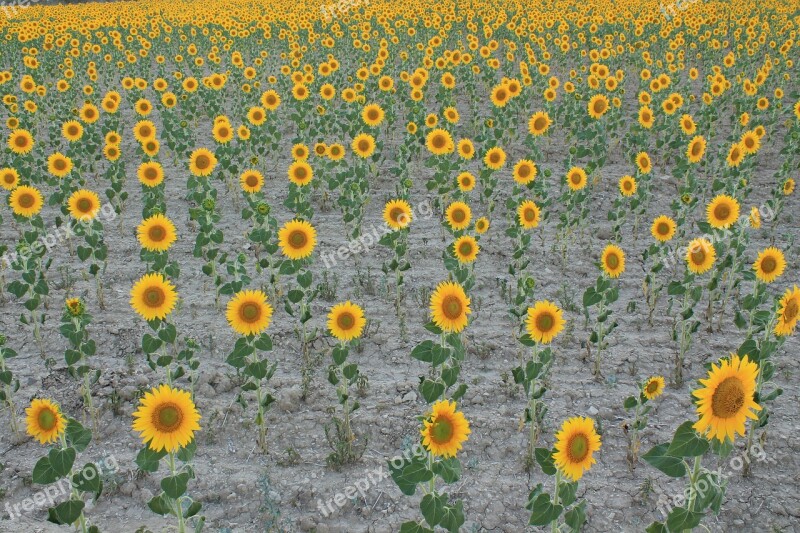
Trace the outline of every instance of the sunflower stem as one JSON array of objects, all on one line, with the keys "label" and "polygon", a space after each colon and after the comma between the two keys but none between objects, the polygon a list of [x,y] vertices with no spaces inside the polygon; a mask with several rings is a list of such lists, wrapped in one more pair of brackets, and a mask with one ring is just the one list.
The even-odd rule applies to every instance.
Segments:
[{"label": "sunflower stem", "polygon": [[[555,477],[555,487],[553,499],[553,504],[556,508],[559,504],[559,491],[561,480],[561,471],[557,469]],[[551,522],[551,533],[556,533],[560,531],[558,524],[558,517]]]},{"label": "sunflower stem", "polygon": [[[694,457],[694,463],[692,471],[690,475],[690,494],[686,509],[691,512],[694,505],[696,499],[697,493],[696,485],[701,471],[702,455]],[[691,532],[691,530],[683,530],[687,531]]]},{"label": "sunflower stem", "polygon": [[[180,498],[173,501],[175,506],[174,508],[176,515],[178,519],[178,533],[186,533],[184,518],[180,502]],[[168,454],[170,473],[171,477],[174,477],[176,474],[174,451],[170,450]]]}]

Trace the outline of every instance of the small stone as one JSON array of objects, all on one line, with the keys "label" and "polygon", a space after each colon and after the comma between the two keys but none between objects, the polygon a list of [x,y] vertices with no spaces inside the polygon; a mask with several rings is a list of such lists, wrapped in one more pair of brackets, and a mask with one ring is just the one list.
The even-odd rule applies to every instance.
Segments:
[{"label": "small stone", "polygon": [[418,399],[416,393],[412,390],[407,393],[402,397],[402,401],[405,402],[414,402]]},{"label": "small stone", "polygon": [[590,406],[587,411],[587,413],[591,416],[595,416],[599,413],[598,409],[594,406]]}]

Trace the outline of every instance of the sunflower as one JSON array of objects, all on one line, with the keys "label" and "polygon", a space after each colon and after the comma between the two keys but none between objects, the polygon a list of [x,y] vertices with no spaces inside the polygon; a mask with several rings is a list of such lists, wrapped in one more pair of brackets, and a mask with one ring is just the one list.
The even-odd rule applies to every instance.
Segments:
[{"label": "sunflower", "polygon": [[687,159],[691,163],[698,163],[704,156],[706,148],[706,139],[702,136],[694,136],[689,143],[686,152]]},{"label": "sunflower", "polygon": [[143,249],[154,252],[162,252],[168,250],[177,239],[176,228],[170,219],[161,214],[155,214],[142,221],[137,228],[137,237]]},{"label": "sunflower", "polygon": [[375,127],[379,126],[384,119],[385,113],[379,104],[369,104],[362,109],[362,119],[367,126]]},{"label": "sunflower", "polygon": [[759,253],[758,257],[752,266],[758,279],[765,283],[771,283],[781,276],[786,266],[786,262],[782,251],[774,247],[769,247]]},{"label": "sunflower", "polygon": [[572,167],[568,172],[566,176],[566,180],[569,187],[572,191],[577,191],[582,189],[586,186],[587,182],[587,175],[584,169],[577,167]]},{"label": "sunflower", "polygon": [[468,192],[472,190],[475,186],[476,182],[475,177],[471,173],[467,172],[463,172],[458,175],[457,179],[457,183],[459,188],[462,192]]},{"label": "sunflower", "polygon": [[749,360],[746,354],[742,360],[737,354],[731,354],[730,360],[722,360],[719,365],[713,364],[706,379],[698,380],[703,387],[691,392],[696,399],[696,409],[700,419],[692,426],[696,431],[710,439],[715,438],[722,443],[727,439],[734,440],[736,433],[745,436],[747,418],[755,420],[759,418],[751,409],[758,411],[762,408],[755,402],[756,380],[759,370],[758,364]]},{"label": "sunflower", "polygon": [[753,131],[748,131],[743,133],[740,139],[740,144],[746,154],[753,154],[757,153],[760,148],[760,137]]},{"label": "sunflower", "polygon": [[538,227],[540,220],[540,210],[533,200],[526,200],[521,202],[517,209],[517,216],[519,224],[525,229],[532,229]]},{"label": "sunflower", "polygon": [[696,125],[691,115],[685,113],[681,118],[680,122],[680,126],[684,134],[689,135],[693,135],[696,130]]},{"label": "sunflower", "polygon": [[264,108],[270,111],[273,111],[277,109],[281,102],[281,99],[277,92],[273,90],[268,90],[262,94],[261,98],[261,102]]},{"label": "sunflower", "polygon": [[423,446],[433,455],[439,457],[455,457],[461,448],[463,443],[468,440],[468,436],[471,432],[468,422],[462,412],[456,411],[456,403],[449,400],[440,400],[433,404],[431,414],[424,419],[421,431]]},{"label": "sunflower", "polygon": [[498,147],[493,147],[486,152],[483,162],[488,168],[493,170],[497,170],[501,169],[504,165],[506,161],[506,153],[502,148]]},{"label": "sunflower", "polygon": [[48,156],[48,172],[52,175],[58,178],[63,178],[71,172],[73,168],[73,163],[70,158],[58,152],[57,152]]},{"label": "sunflower", "polygon": [[625,269],[625,256],[623,251],[620,247],[610,244],[606,246],[601,255],[601,266],[603,271],[611,278],[618,278]]},{"label": "sunflower", "polygon": [[449,205],[446,210],[446,219],[450,228],[457,231],[465,229],[469,226],[471,219],[471,208],[465,203],[457,200]]},{"label": "sunflower", "polygon": [[792,334],[800,318],[800,290],[796,285],[792,288],[787,290],[784,294],[779,303],[778,318],[774,331],[777,336],[784,336]]},{"label": "sunflower", "polygon": [[303,161],[307,160],[310,154],[310,151],[307,145],[300,143],[296,143],[292,148],[292,156],[295,161]]},{"label": "sunflower", "polygon": [[301,160],[302,161],[296,161],[291,164],[288,169],[288,177],[291,182],[298,186],[307,186],[313,179],[313,171],[310,165],[306,162]]},{"label": "sunflower", "polygon": [[475,153],[475,149],[473,144],[471,140],[467,139],[461,139],[458,143],[457,147],[457,151],[459,155],[462,159],[469,160],[473,158]]},{"label": "sunflower", "polygon": [[131,298],[130,303],[133,309],[143,318],[148,321],[158,318],[163,319],[174,309],[177,299],[175,288],[161,273],[151,273],[145,275],[135,283],[131,290]]},{"label": "sunflower", "polygon": [[548,130],[552,122],[547,112],[539,111],[532,115],[528,123],[528,129],[530,134],[536,136],[544,135]]},{"label": "sunflower", "polygon": [[100,209],[100,200],[97,194],[89,190],[81,189],[73,193],[68,200],[68,208],[70,213],[75,219],[85,221],[94,219]]},{"label": "sunflower", "polygon": [[290,259],[295,260],[306,258],[312,254],[316,244],[316,230],[309,222],[302,220],[295,219],[285,223],[278,233],[279,241],[283,254]]},{"label": "sunflower", "polygon": [[10,191],[17,187],[19,183],[19,173],[13,168],[8,167],[6,168],[0,169],[0,186],[6,190]]},{"label": "sunflower", "polygon": [[132,429],[138,432],[143,441],[151,450],[173,452],[191,443],[194,438],[194,433],[201,429],[198,423],[201,417],[193,401],[189,392],[164,384],[145,393],[140,402],[137,411],[133,413]]},{"label": "sunflower", "polygon": [[62,134],[65,139],[70,142],[76,142],[82,138],[84,130],[82,125],[77,121],[72,120],[72,121],[65,122],[62,126]]},{"label": "sunflower", "polygon": [[134,137],[140,144],[156,137],[157,130],[155,124],[151,121],[147,120],[143,120],[135,123],[133,130]]},{"label": "sunflower", "polygon": [[738,201],[731,196],[723,195],[718,195],[707,205],[707,222],[713,227],[719,229],[725,229],[730,227],[739,218],[740,209]]},{"label": "sunflower", "polygon": [[594,119],[599,119],[608,111],[609,107],[609,101],[606,96],[601,94],[597,94],[592,97],[589,102],[587,106],[589,115]]},{"label": "sunflower", "polygon": [[635,158],[635,162],[638,169],[641,174],[649,174],[652,169],[651,161],[648,154],[645,152],[638,152]]},{"label": "sunflower", "polygon": [[217,163],[217,159],[213,153],[207,149],[201,148],[201,149],[194,150],[190,156],[189,167],[190,171],[194,176],[201,177],[209,176],[214,170]]},{"label": "sunflower", "polygon": [[642,387],[642,393],[647,400],[653,400],[663,393],[665,386],[665,379],[661,376],[652,376],[646,381]]},{"label": "sunflower", "polygon": [[793,178],[789,178],[784,181],[782,188],[784,196],[788,196],[792,194],[795,188],[795,181]]},{"label": "sunflower", "polygon": [[594,427],[594,421],[590,418],[574,417],[565,421],[556,436],[555,451],[552,456],[556,466],[563,474],[574,482],[578,481],[591,467],[596,462],[592,454],[601,448],[601,440]]},{"label": "sunflower", "polygon": [[506,85],[504,84],[500,84],[494,87],[490,95],[490,99],[493,104],[497,107],[503,108],[508,102],[511,97],[511,95]]},{"label": "sunflower", "polygon": [[740,143],[736,143],[731,146],[726,160],[728,167],[738,167],[742,161],[745,153],[745,151]]},{"label": "sunflower", "polygon": [[637,185],[636,180],[631,176],[627,175],[622,177],[619,181],[619,189],[621,194],[626,197],[629,197],[635,194],[637,190]]},{"label": "sunflower", "polygon": [[383,216],[384,220],[389,227],[395,230],[398,230],[406,227],[412,222],[412,210],[410,205],[404,200],[391,200],[384,206]]},{"label": "sunflower", "polygon": [[647,129],[649,129],[653,126],[654,122],[654,116],[652,111],[648,106],[643,106],[639,109],[638,116],[638,121],[641,126]]},{"label": "sunflower", "polygon": [[512,175],[515,182],[521,185],[526,185],[534,181],[538,174],[538,170],[534,162],[530,160],[524,159],[517,162],[514,167]]},{"label": "sunflower", "polygon": [[351,144],[351,148],[355,154],[364,159],[369,157],[374,153],[376,146],[375,138],[371,135],[366,133],[361,133],[354,138]]},{"label": "sunflower", "polygon": [[701,274],[709,270],[712,266],[716,258],[716,251],[711,242],[704,238],[698,238],[691,241],[687,247],[686,258],[689,270],[697,274]]},{"label": "sunflower", "polygon": [[57,404],[47,399],[33,399],[30,406],[26,410],[26,417],[27,433],[42,444],[48,444],[56,441],[66,429],[66,421]]},{"label": "sunflower", "polygon": [[749,222],[750,226],[754,229],[759,229],[761,226],[761,217],[758,207],[752,207],[749,218]]},{"label": "sunflower", "polygon": [[259,290],[244,290],[234,295],[227,305],[226,316],[229,324],[234,331],[245,336],[258,335],[269,327],[273,310],[272,306],[268,303],[266,294]]},{"label": "sunflower", "polygon": [[430,297],[430,312],[433,322],[442,330],[449,333],[459,333],[465,328],[468,322],[467,315],[471,313],[470,304],[470,299],[466,294],[462,286],[457,283],[448,281],[446,282],[441,282]]},{"label": "sunflower", "polygon": [[156,162],[145,162],[140,165],[137,172],[138,180],[144,185],[150,187],[154,187],[162,183],[164,179],[164,170],[160,163]]},{"label": "sunflower", "polygon": [[86,102],[79,112],[79,116],[82,121],[88,124],[91,124],[95,122],[100,118],[100,114],[98,108],[92,104]]},{"label": "sunflower", "polygon": [[480,248],[475,238],[469,235],[465,235],[460,237],[454,242],[453,247],[454,256],[462,263],[471,263],[476,259]]},{"label": "sunflower", "polygon": [[435,155],[445,155],[454,151],[454,143],[452,137],[449,132],[443,129],[438,128],[430,131],[426,137],[426,146],[431,153]]},{"label": "sunflower", "polygon": [[535,305],[527,309],[526,329],[531,338],[537,342],[543,344],[549,344],[563,330],[565,323],[561,309],[553,303],[546,300],[535,302]]},{"label": "sunflower", "polygon": [[39,190],[30,186],[21,185],[14,189],[9,196],[9,203],[15,215],[29,218],[39,213],[43,206],[43,198]]},{"label": "sunflower", "polygon": [[243,172],[240,177],[240,185],[243,191],[250,193],[256,193],[260,191],[264,183],[264,178],[260,171],[251,169]]},{"label": "sunflower", "polygon": [[229,123],[224,121],[220,121],[220,122],[214,125],[212,129],[212,135],[215,141],[220,144],[225,144],[229,142],[233,139],[234,135],[234,131],[232,127]]},{"label": "sunflower", "polygon": [[328,320],[327,325],[329,330],[334,337],[340,341],[344,342],[352,340],[361,336],[366,323],[363,310],[361,307],[348,301],[335,305],[328,314]]},{"label": "sunflower", "polygon": [[677,225],[675,221],[670,217],[665,215],[662,215],[654,219],[651,229],[651,233],[654,238],[660,242],[667,242],[672,239],[676,231]]},{"label": "sunflower", "polygon": [[259,126],[263,125],[266,121],[266,111],[263,107],[255,106],[249,109],[247,116],[248,121],[254,126]]},{"label": "sunflower", "polygon": [[334,143],[326,147],[326,154],[329,159],[333,161],[338,161],[345,157],[345,148],[342,144]]},{"label": "sunflower", "polygon": [[28,154],[33,149],[35,142],[32,135],[27,130],[21,129],[15,129],[9,134],[7,144],[13,153],[20,155]]},{"label": "sunflower", "polygon": [[477,219],[475,223],[475,229],[476,233],[480,234],[484,234],[489,228],[490,224],[488,218],[484,217],[480,217],[482,218]]}]

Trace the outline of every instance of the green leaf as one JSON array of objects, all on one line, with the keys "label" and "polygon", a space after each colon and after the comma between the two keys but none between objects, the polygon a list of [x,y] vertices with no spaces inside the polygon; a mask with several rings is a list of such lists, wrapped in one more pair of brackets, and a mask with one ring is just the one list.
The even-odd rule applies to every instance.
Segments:
[{"label": "green leaf", "polygon": [[196,439],[192,439],[189,443],[179,449],[176,455],[179,460],[185,463],[190,462],[196,453],[197,447]]},{"label": "green leaf", "polygon": [[444,511],[444,515],[439,524],[442,527],[446,529],[451,533],[458,533],[465,520],[463,509],[463,502],[460,500],[456,502],[454,506],[445,506]]},{"label": "green leaf", "polygon": [[651,524],[645,529],[646,533],[668,533],[666,526],[661,522],[656,521]]},{"label": "green leaf", "polygon": [[158,495],[153,497],[148,503],[148,507],[155,513],[163,516],[174,512],[171,506],[171,503],[168,498],[164,493]]},{"label": "green leaf", "polygon": [[61,476],[58,475],[52,467],[49,458],[45,456],[40,458],[35,465],[32,474],[33,482],[44,485],[52,483],[58,480]]},{"label": "green leaf", "polygon": [[93,493],[96,500],[99,497],[102,490],[102,482],[100,477],[100,473],[96,465],[92,463],[86,463],[82,469],[73,475],[72,480],[73,486],[78,490],[85,493]]},{"label": "green leaf", "polygon": [[627,398],[626,399],[623,405],[625,409],[631,409],[635,407],[638,403],[637,398],[633,397],[635,396],[631,396]]},{"label": "green leaf", "polygon": [[440,399],[445,390],[445,386],[443,383],[426,378],[419,384],[419,391],[428,404]]},{"label": "green leaf", "polygon": [[412,357],[420,361],[430,363],[432,360],[432,351],[436,345],[430,340],[426,340],[414,347],[411,353]]},{"label": "green leaf", "polygon": [[570,506],[576,500],[576,496],[578,487],[578,483],[576,482],[570,483],[566,482],[562,482],[559,486],[558,494],[559,496],[559,503],[566,507]]},{"label": "green leaf", "polygon": [[671,477],[678,478],[686,475],[686,467],[681,457],[676,457],[668,453],[669,444],[664,443],[654,447],[641,457],[641,458],[654,467]]},{"label": "green leaf", "polygon": [[48,509],[48,521],[56,524],[67,525],[72,524],[78,520],[83,510],[85,505],[83,501],[70,499],[54,507]]},{"label": "green leaf", "polygon": [[400,528],[400,533],[434,533],[434,530],[425,527],[416,522],[410,521],[402,524]]},{"label": "green leaf", "polygon": [[79,452],[85,451],[92,439],[92,431],[84,427],[76,420],[70,418],[65,431],[66,443]]},{"label": "green leaf", "polygon": [[681,532],[685,530],[691,530],[699,525],[705,513],[690,511],[681,507],[673,509],[669,514],[666,523],[667,529],[671,532]]},{"label": "green leaf", "polygon": [[701,456],[709,449],[709,444],[707,440],[699,437],[693,428],[693,422],[687,421],[682,424],[676,431],[672,441],[666,453],[669,455],[677,457],[694,457]]},{"label": "green leaf", "polygon": [[565,514],[565,522],[571,529],[573,533],[578,533],[586,521],[586,512],[585,514],[586,501],[582,500],[579,504],[574,507]]},{"label": "green leaf", "polygon": [[59,478],[63,477],[70,473],[76,457],[76,452],[74,448],[70,447],[64,449],[59,449],[55,448],[50,450],[48,454],[50,465]]},{"label": "green leaf", "polygon": [[460,478],[461,472],[461,462],[455,457],[444,459],[442,459],[434,463],[433,470],[435,474],[442,478],[443,481],[448,484],[456,482]]},{"label": "green leaf", "polygon": [[156,472],[158,469],[160,460],[168,454],[164,451],[155,452],[146,445],[137,455],[135,461],[140,470],[147,472]]},{"label": "green leaf", "polygon": [[544,474],[551,476],[556,474],[556,469],[553,458],[553,451],[546,448],[535,448],[534,455],[536,461],[540,466]]},{"label": "green leaf", "polygon": [[185,493],[188,485],[190,475],[185,472],[174,476],[165,477],[161,482],[161,487],[165,494],[174,500],[176,500]]},{"label": "green leaf", "polygon": [[420,505],[420,510],[428,525],[433,526],[431,527],[438,525],[444,517],[445,512],[444,511],[445,501],[443,497],[435,493],[426,494],[422,499]]},{"label": "green leaf", "polygon": [[550,524],[560,516],[564,508],[560,505],[553,505],[549,494],[545,493],[541,493],[532,501],[531,510],[531,517],[529,523],[531,525],[545,526]]}]

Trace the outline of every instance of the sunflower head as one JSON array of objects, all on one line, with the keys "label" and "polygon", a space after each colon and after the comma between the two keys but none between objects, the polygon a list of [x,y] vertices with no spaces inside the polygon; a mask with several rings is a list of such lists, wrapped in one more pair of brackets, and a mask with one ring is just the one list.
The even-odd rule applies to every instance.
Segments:
[{"label": "sunflower head", "polygon": [[531,338],[535,341],[541,344],[550,344],[563,329],[566,322],[561,309],[553,303],[547,300],[543,300],[535,303],[533,307],[527,308],[526,329]]},{"label": "sunflower head", "polygon": [[783,252],[779,249],[772,246],[761,251],[753,265],[753,269],[758,280],[767,283],[772,283],[783,274],[786,265],[786,261]]},{"label": "sunflower head", "polygon": [[148,321],[156,319],[164,319],[174,308],[177,301],[177,294],[173,285],[160,273],[150,273],[139,279],[131,289],[131,298],[130,303],[133,309],[143,318]]},{"label": "sunflower head", "polygon": [[709,270],[712,266],[716,258],[716,250],[711,242],[704,238],[699,238],[691,241],[687,247],[686,258],[688,267],[694,274],[701,274]]},{"label": "sunflower head", "polygon": [[177,239],[176,228],[170,219],[161,214],[154,214],[140,223],[137,229],[137,237],[143,249],[154,252],[162,252],[168,250]]},{"label": "sunflower head", "polygon": [[800,289],[796,286],[787,290],[784,294],[779,302],[779,307],[777,313],[777,322],[774,331],[777,336],[787,336],[793,333],[797,324],[800,319]]},{"label": "sunflower head", "polygon": [[209,176],[214,170],[217,163],[217,159],[213,153],[206,149],[200,149],[194,150],[190,156],[189,167],[190,171],[194,176],[201,177]]},{"label": "sunflower head", "polygon": [[366,133],[361,133],[354,138],[351,144],[351,148],[355,154],[363,159],[370,157],[374,153],[376,146],[375,138],[371,135]]},{"label": "sunflower head", "polygon": [[738,201],[732,197],[727,195],[718,195],[711,201],[707,207],[707,221],[713,227],[719,229],[726,229],[733,225],[739,218],[740,208]]},{"label": "sunflower head", "polygon": [[601,267],[604,273],[611,278],[618,278],[625,269],[625,255],[623,251],[620,247],[613,244],[610,244],[606,246],[601,255]]},{"label": "sunflower head", "polygon": [[85,311],[85,304],[81,298],[70,298],[65,301],[65,310],[67,314],[71,317],[79,317],[83,315]]},{"label": "sunflower head", "polygon": [[346,342],[360,337],[366,324],[363,309],[359,306],[348,301],[335,305],[328,314],[328,329],[335,338],[342,342]]},{"label": "sunflower head", "polygon": [[9,203],[14,214],[22,217],[29,218],[39,213],[42,208],[44,203],[42,195],[37,188],[29,186],[22,185],[15,188],[11,193],[9,197]]},{"label": "sunflower head", "polygon": [[659,242],[667,242],[672,239],[676,231],[677,225],[671,217],[664,215],[662,215],[654,219],[651,229],[652,236]]},{"label": "sunflower head", "polygon": [[389,227],[395,230],[405,228],[411,223],[412,217],[412,210],[410,205],[404,200],[392,200],[388,202],[384,208],[383,216],[384,220]]},{"label": "sunflower head", "polygon": [[226,317],[231,327],[238,333],[245,336],[258,335],[269,327],[273,310],[272,306],[268,303],[265,293],[259,290],[245,290],[236,294],[227,305]]},{"label": "sunflower head", "polygon": [[284,224],[278,233],[279,241],[283,255],[292,260],[304,259],[312,254],[316,244],[316,230],[309,222],[302,220],[294,219]]},{"label": "sunflower head", "polygon": [[461,285],[454,282],[441,282],[431,296],[430,301],[430,311],[433,322],[442,330],[451,333],[459,333],[465,328],[468,322],[468,316],[471,312],[470,305],[470,301]]},{"label": "sunflower head", "polygon": [[515,182],[521,185],[526,185],[534,181],[538,174],[538,170],[534,162],[530,160],[524,159],[517,162],[513,170],[513,178]]},{"label": "sunflower head", "polygon": [[190,393],[164,384],[145,393],[140,402],[138,409],[133,415],[134,419],[132,429],[140,433],[142,440],[151,450],[173,452],[191,443],[194,438],[194,433],[200,430],[199,421],[201,417],[191,397]]},{"label": "sunflower head", "polygon": [[448,224],[452,230],[457,231],[465,229],[469,226],[471,219],[471,209],[465,202],[457,201],[450,204],[447,208],[445,213]]},{"label": "sunflower head", "polygon": [[426,146],[431,153],[435,155],[444,155],[453,152],[455,147],[451,134],[446,130],[438,128],[430,131],[426,137]]},{"label": "sunflower head", "polygon": [[98,195],[92,191],[82,189],[74,192],[70,197],[68,201],[68,208],[70,213],[75,219],[85,221],[94,219],[97,215],[100,209],[100,200]]},{"label": "sunflower head", "polygon": [[593,454],[601,448],[601,440],[595,429],[593,419],[581,417],[574,417],[565,421],[556,436],[555,451],[553,455],[553,459],[556,466],[563,474],[574,482],[579,480],[583,476],[584,472],[589,470],[596,461]]},{"label": "sunflower head", "polygon": [[572,191],[578,191],[582,189],[586,186],[587,182],[587,175],[585,170],[579,167],[572,167],[567,173],[566,178],[567,184]]},{"label": "sunflower head", "polygon": [[462,263],[471,263],[476,259],[480,248],[475,238],[469,235],[465,235],[457,238],[453,245],[453,255]]},{"label": "sunflower head", "polygon": [[651,376],[642,386],[642,395],[648,400],[653,400],[663,393],[665,386],[665,379],[661,376]]},{"label": "sunflower head", "polygon": [[629,197],[635,194],[637,190],[637,185],[636,181],[634,177],[627,175],[629,176],[623,176],[619,181],[619,189],[621,194],[626,197]]},{"label": "sunflower head", "polygon": [[519,224],[525,229],[532,229],[538,227],[540,220],[540,210],[533,200],[525,200],[518,207],[517,212]]},{"label": "sunflower head", "polygon": [[26,410],[26,419],[27,433],[37,440],[42,444],[48,444],[56,441],[66,429],[66,421],[57,404],[47,399],[34,399]]},{"label": "sunflower head", "polygon": [[441,400],[433,404],[431,414],[425,417],[421,431],[423,446],[433,455],[439,457],[455,457],[471,432],[468,422],[462,412],[456,410],[456,403],[448,400]]}]

